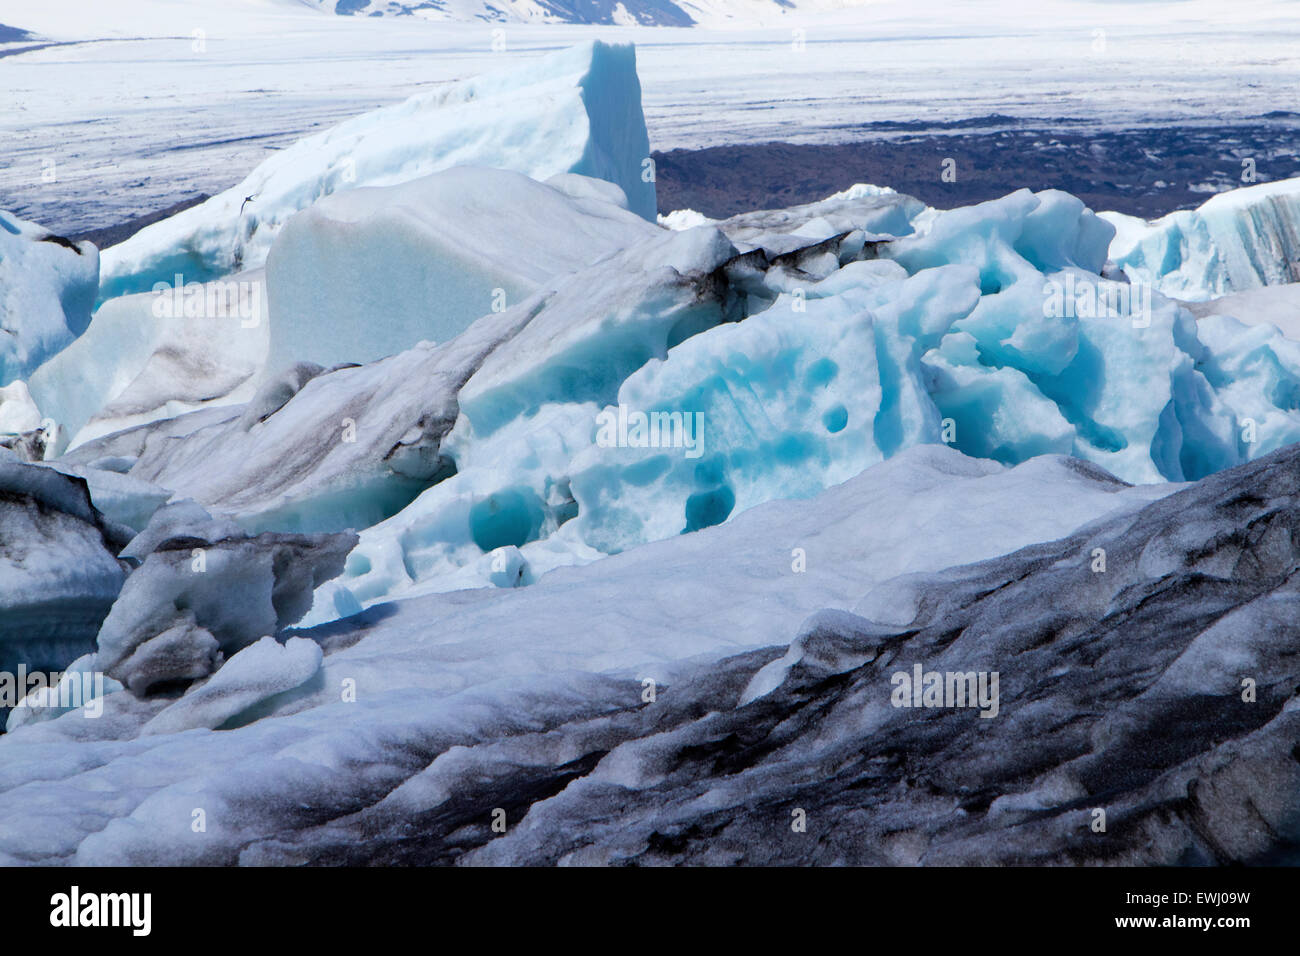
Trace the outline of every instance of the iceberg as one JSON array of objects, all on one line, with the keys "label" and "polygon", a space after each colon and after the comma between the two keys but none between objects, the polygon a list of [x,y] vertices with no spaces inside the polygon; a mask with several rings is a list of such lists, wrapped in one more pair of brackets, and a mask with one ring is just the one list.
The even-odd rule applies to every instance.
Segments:
[{"label": "iceberg", "polygon": [[147,291],[179,274],[188,282],[204,282],[263,266],[276,235],[294,214],[331,193],[358,187],[396,185],[454,166],[470,165],[514,170],[542,181],[567,172],[606,180],[622,189],[632,212],[653,223],[656,212],[655,191],[633,47],[594,41],[548,55],[516,69],[454,83],[346,121],[325,132],[300,141],[264,161],[237,186],[146,229],[104,252],[100,300]]},{"label": "iceberg", "polygon": [[0,211],[0,330],[0,387],[26,378],[44,362],[74,341],[89,325],[100,275],[99,251],[89,242],[73,243],[37,225]]},{"label": "iceberg", "polygon": [[[940,444],[1010,466],[1046,454],[1072,455],[1139,484],[1196,480],[1300,439],[1300,355],[1281,334],[1236,335],[1225,320],[1198,321],[1177,300],[1103,274],[1115,228],[1066,193],[1022,191],[976,206],[941,212],[888,190],[862,186],[817,203],[673,231],[642,222],[621,206],[614,186],[572,175],[545,185],[510,172],[457,168],[400,186],[352,191],[326,200],[285,227],[270,260],[271,334],[284,348],[245,404],[205,408],[82,441],[67,460],[78,465],[117,461],[129,476],[191,498],[248,533],[358,531],[361,539],[338,577],[324,585],[306,622],[316,625],[401,596],[466,588],[529,586],[551,572],[715,525],[776,498],[810,497],[917,444]],[[505,201],[480,197],[461,250],[447,237],[470,189],[495,189]],[[400,265],[386,238],[400,219],[421,255]],[[492,310],[490,289],[514,271],[523,297]],[[449,286],[446,311],[425,315],[438,285]],[[543,253],[525,249],[542,240],[549,223],[562,237]],[[352,304],[376,286],[385,308]],[[526,197],[537,215],[520,217],[512,197]],[[442,342],[416,341],[427,329],[451,336]]]},{"label": "iceberg", "polygon": [[87,441],[64,459],[84,465],[106,458],[123,461],[130,475],[168,488],[237,519],[246,530],[311,532],[367,527],[402,510],[420,492],[455,469],[440,447],[457,416],[456,392],[483,357],[530,315],[524,309],[486,316],[469,330],[439,347],[427,342],[369,364],[327,370],[305,363],[267,381],[247,406],[214,407]]},{"label": "iceberg", "polygon": [[28,385],[46,416],[60,425],[67,450],[104,435],[200,409],[245,404],[270,380],[302,360],[332,365],[370,361],[426,341],[451,339],[481,315],[525,298],[553,276],[563,275],[659,233],[659,229],[629,211],[622,189],[606,181],[564,173],[543,184],[511,171],[457,167],[397,186],[356,189],[328,196],[289,220],[266,267],[201,284],[178,275],[155,291],[113,298],[99,307],[85,334],[34,372]]},{"label": "iceberg", "polygon": [[1217,194],[1195,210],[1178,211],[1151,222],[1115,213],[1100,214],[1117,229],[1109,257],[1134,282],[1147,283],[1169,296],[1196,302],[1268,286],[1300,282],[1300,178],[1245,187]]},{"label": "iceberg", "polygon": [[456,393],[457,417],[437,446],[448,469],[395,515],[365,530],[343,573],[324,588],[308,621],[316,624],[398,596],[458,588],[531,584],[559,566],[584,563],[722,522],[773,498],[811,496],[917,444],[946,443],[967,454],[1012,465],[1044,454],[1072,454],[1127,480],[1144,483],[1193,481],[1300,439],[1300,354],[1278,333],[1238,338],[1160,295],[1133,298],[1130,285],[1100,276],[1113,230],[1072,196],[1024,191],[979,206],[939,213],[909,207],[904,197],[873,194],[792,215],[767,214],[665,234],[557,281],[554,290],[519,305],[518,327],[490,348]]}]

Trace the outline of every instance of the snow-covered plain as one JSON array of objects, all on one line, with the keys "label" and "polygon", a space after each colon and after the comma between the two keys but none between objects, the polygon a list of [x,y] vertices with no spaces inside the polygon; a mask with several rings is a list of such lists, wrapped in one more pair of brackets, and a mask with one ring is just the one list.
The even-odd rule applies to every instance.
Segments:
[{"label": "snow-covered plain", "polygon": [[780,20],[794,10],[805,12],[863,6],[872,0],[625,0],[594,0],[581,4],[558,0],[500,0],[494,3],[483,0],[303,0],[323,10],[349,16],[413,16],[438,22],[481,21],[505,23],[524,22],[689,26],[699,24],[753,23]]},{"label": "snow-covered plain", "polygon": [[[422,22],[413,18],[337,17],[296,5],[251,1],[234,5],[205,1],[137,3],[131,17],[98,0],[0,0],[0,21],[67,43],[7,57],[0,44],[0,83],[7,107],[0,115],[0,207],[67,233],[110,225],[162,208],[198,192],[213,194],[236,183],[269,152],[338,121],[449,81],[502,68],[590,38],[636,43],[649,137],[654,149],[765,141],[839,142],[863,139],[879,123],[915,124],[906,132],[990,114],[1129,126],[1236,121],[1296,107],[1295,90],[1300,87],[1300,10],[1288,0],[1098,3],[1081,0],[1012,3],[1007,0],[889,0],[842,11],[790,12],[762,25],[719,29]],[[40,44],[28,41],[6,45],[11,50]]]}]

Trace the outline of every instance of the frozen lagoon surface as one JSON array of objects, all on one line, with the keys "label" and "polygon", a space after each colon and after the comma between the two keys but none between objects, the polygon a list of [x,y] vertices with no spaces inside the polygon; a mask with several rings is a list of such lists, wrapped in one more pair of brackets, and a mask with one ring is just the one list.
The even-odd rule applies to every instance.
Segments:
[{"label": "frozen lagoon surface", "polygon": [[[1127,127],[1154,124],[1236,121],[1294,108],[1300,81],[1300,10],[1285,0],[1111,4],[1064,0],[1025,4],[1010,17],[1007,3],[974,2],[872,3],[850,10],[788,15],[756,26],[693,29],[472,23],[426,23],[410,18],[334,17],[285,4],[137,3],[140,14],[128,18],[93,0],[1,1],[0,21],[65,44],[10,56],[5,53],[41,44],[30,40],[0,44],[0,79],[8,107],[0,116],[0,207],[68,234],[113,225],[201,192],[211,194],[232,185],[273,150],[355,115],[421,91],[593,38],[635,42],[650,142],[655,150],[762,141],[845,142],[876,136],[875,123],[905,123],[913,133],[951,122],[996,115],[1040,119],[1047,128],[1056,117]],[[500,30],[507,49],[493,53],[494,30]],[[194,51],[194,30],[204,30],[203,52]],[[41,179],[53,162],[57,185]]]}]

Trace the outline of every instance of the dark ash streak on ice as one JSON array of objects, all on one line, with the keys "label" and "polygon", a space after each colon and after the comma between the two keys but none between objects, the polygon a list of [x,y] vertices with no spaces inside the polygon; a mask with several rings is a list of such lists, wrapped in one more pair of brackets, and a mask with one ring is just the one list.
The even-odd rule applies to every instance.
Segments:
[{"label": "dark ash streak on ice", "polygon": [[[784,650],[775,647],[726,659],[660,691],[659,702],[567,719],[471,747],[486,760],[473,785],[421,811],[419,774],[353,812],[249,845],[243,862],[335,864],[931,864],[1090,864],[1167,865],[1295,862],[1300,839],[1300,450],[1294,446],[1212,477],[1130,515],[998,559],[911,580],[920,611],[911,623],[882,625],[841,613],[810,620],[795,643],[804,653],[777,689],[742,708],[734,704],[754,674]],[[1000,715],[987,721],[970,709],[899,710],[890,706],[890,674],[916,662],[941,670],[997,670],[1002,676]],[[506,808],[511,829],[499,837],[487,825],[493,808]],[[1241,679],[1258,677],[1257,702],[1242,701]],[[1089,569],[1096,547],[1107,549],[1107,572]],[[635,688],[610,684],[610,699],[635,699]],[[791,811],[807,813],[807,833],[792,832]],[[1107,812],[1107,832],[1090,829],[1097,806]],[[336,624],[329,640],[350,642]]]}]

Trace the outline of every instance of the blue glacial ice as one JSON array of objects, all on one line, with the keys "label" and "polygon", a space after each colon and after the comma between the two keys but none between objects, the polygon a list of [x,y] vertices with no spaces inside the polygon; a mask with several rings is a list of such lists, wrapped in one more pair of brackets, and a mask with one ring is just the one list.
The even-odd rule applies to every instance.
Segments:
[{"label": "blue glacial ice", "polygon": [[82,336],[34,371],[28,383],[32,397],[42,413],[60,425],[60,438],[55,451],[69,450],[93,438],[198,409],[246,403],[256,391],[257,379],[265,364],[269,339],[268,308],[263,270],[254,270],[208,283],[181,281],[164,290],[120,296],[100,305]]},{"label": "blue glacial ice", "polygon": [[[542,184],[517,172],[458,166],[405,184],[343,191],[328,196],[288,220],[266,267],[203,283],[169,276],[166,288],[112,298],[100,306],[84,335],[35,371],[28,384],[39,410],[62,426],[66,449],[120,430],[200,409],[247,403],[263,385],[296,362],[313,361],[326,366],[371,361],[427,340],[446,341],[483,313],[527,297],[551,276],[567,273],[660,231],[628,209],[624,191],[610,182],[565,172]],[[373,275],[392,270],[404,276],[403,283],[375,283]]]},{"label": "blue glacial ice", "polygon": [[[529,584],[550,570],[716,524],[768,500],[814,495],[915,444],[944,442],[969,455],[1014,464],[1042,454],[1072,454],[1137,483],[1191,481],[1300,439],[1300,359],[1295,344],[1268,325],[1238,336],[1226,317],[1198,323],[1185,308],[1145,286],[1102,276],[1113,229],[1069,194],[1019,192],[996,201],[943,213],[912,207],[905,198],[880,191],[803,208],[795,215],[758,214],[654,238],[553,283],[553,290],[517,306],[520,328],[490,351],[459,389],[456,421],[438,451],[456,469],[386,521],[365,530],[341,577],[326,585],[311,622],[401,594],[493,584]],[[667,443],[627,425],[640,415],[669,429]]]},{"label": "blue glacial ice", "polygon": [[[554,276],[572,272],[659,232],[655,226],[628,210],[626,194],[612,183],[570,173],[558,175],[544,184],[517,172],[458,166],[402,185],[351,190],[328,196],[289,220],[278,237],[266,263],[269,304],[274,316],[266,362],[274,370],[304,359],[325,365],[375,360],[423,340],[444,341],[461,332],[477,317],[527,297]],[[375,283],[375,274],[393,272],[404,277],[400,283]]]}]

